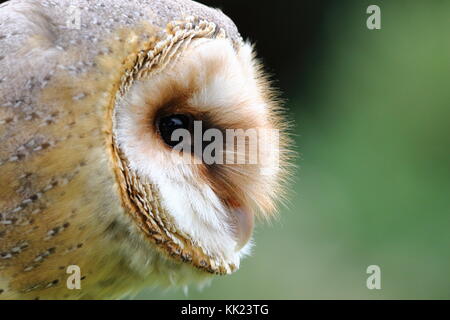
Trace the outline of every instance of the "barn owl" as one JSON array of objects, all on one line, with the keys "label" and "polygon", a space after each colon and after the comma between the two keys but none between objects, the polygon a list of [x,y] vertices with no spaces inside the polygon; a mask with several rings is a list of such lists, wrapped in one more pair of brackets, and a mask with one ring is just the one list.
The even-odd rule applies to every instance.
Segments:
[{"label": "barn owl", "polygon": [[[253,53],[253,47],[242,39],[232,21],[218,10],[187,0],[104,0],[98,1],[76,0],[11,0],[0,6],[0,299],[59,299],[120,298],[137,292],[145,286],[180,287],[208,282],[212,276],[230,274],[239,268],[240,260],[250,252],[254,217],[269,218],[274,215],[286,173],[288,141],[285,122],[277,98]],[[278,164],[267,168],[261,163],[207,163],[203,161],[186,162],[179,159],[198,159],[202,155],[186,148],[176,154],[173,134],[178,130],[190,133],[199,122],[202,126],[201,133],[213,128],[217,134],[232,129],[267,129],[280,134],[259,144],[259,158],[277,154]],[[71,274],[68,270],[78,270],[79,284],[70,287]],[[240,153],[235,149],[218,148],[214,154]],[[200,152],[208,146],[201,143]]]}]

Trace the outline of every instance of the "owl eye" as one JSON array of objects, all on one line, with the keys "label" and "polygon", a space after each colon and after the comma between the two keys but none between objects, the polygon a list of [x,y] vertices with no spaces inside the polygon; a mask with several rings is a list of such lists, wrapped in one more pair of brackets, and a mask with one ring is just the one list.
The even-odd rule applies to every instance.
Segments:
[{"label": "owl eye", "polygon": [[160,117],[157,121],[157,128],[160,135],[163,140],[168,146],[173,147],[180,143],[179,141],[173,141],[172,136],[173,132],[178,129],[185,129],[191,132],[193,127],[193,120],[192,116],[185,114],[174,114],[166,116]]}]

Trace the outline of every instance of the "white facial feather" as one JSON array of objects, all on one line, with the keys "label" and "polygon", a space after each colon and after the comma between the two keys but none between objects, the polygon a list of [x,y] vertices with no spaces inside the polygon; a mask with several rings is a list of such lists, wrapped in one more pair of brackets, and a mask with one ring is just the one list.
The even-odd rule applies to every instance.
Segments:
[{"label": "white facial feather", "polygon": [[[211,106],[221,108],[215,112],[238,112],[243,103],[254,109],[255,117],[264,117],[266,112],[264,104],[257,93],[256,84],[253,74],[246,67],[251,61],[251,48],[246,44],[238,56],[228,40],[201,40],[192,48],[187,49],[172,66],[148,80],[135,83],[120,109],[116,111],[116,119],[117,139],[132,167],[141,177],[145,177],[159,188],[162,203],[173,218],[178,228],[185,233],[209,254],[220,257],[227,262],[239,266],[240,257],[250,252],[251,242],[236,252],[237,242],[233,233],[229,211],[207,183],[198,178],[192,164],[174,163],[169,151],[161,145],[154,133],[150,132],[150,125],[142,122],[146,117],[149,100],[155,99],[153,106],[157,108],[161,93],[171,89],[172,80],[186,87],[194,76],[198,88],[188,101],[189,105],[201,111]],[[217,71],[214,75],[207,74],[211,70],[203,67],[209,64],[218,64]]]}]

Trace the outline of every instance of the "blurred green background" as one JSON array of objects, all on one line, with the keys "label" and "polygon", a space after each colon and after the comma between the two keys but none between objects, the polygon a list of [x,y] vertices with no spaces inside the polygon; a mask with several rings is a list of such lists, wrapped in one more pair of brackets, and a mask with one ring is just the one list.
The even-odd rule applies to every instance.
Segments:
[{"label": "blurred green background", "polygon": [[[401,1],[257,1],[202,1],[224,10],[239,26],[243,35],[256,42],[259,54],[275,77],[286,98],[289,117],[296,123],[293,132],[299,154],[289,207],[281,210],[280,218],[269,225],[259,224],[255,234],[256,244],[252,256],[244,260],[239,271],[233,275],[215,279],[210,286],[201,290],[191,287],[187,296],[180,290],[147,289],[136,297],[143,299],[381,299],[450,299],[450,37],[450,1]],[[366,9],[372,3],[381,7],[382,30],[368,30]],[[366,270],[369,265],[381,266],[381,290],[368,290],[366,286]]]}]

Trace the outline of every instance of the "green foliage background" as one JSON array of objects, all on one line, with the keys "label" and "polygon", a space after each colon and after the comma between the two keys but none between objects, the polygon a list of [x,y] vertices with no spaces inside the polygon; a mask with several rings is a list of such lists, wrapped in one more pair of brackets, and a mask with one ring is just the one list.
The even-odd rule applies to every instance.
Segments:
[{"label": "green foliage background", "polygon": [[[377,299],[450,298],[450,36],[450,1],[398,1],[339,1],[324,13],[325,17],[319,36],[322,50],[311,58],[302,75],[308,82],[299,90],[289,90],[287,105],[295,122],[294,134],[298,153],[296,177],[291,189],[291,204],[281,210],[280,218],[269,225],[259,225],[255,233],[256,246],[252,256],[244,260],[240,269],[235,275],[218,278],[208,287],[200,291],[192,286],[187,296],[180,290],[147,289],[136,298],[161,299]],[[382,30],[371,31],[366,28],[366,9],[369,4],[379,4],[382,14]],[[380,265],[382,273],[382,290],[366,289],[366,267],[373,264]]]}]

